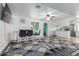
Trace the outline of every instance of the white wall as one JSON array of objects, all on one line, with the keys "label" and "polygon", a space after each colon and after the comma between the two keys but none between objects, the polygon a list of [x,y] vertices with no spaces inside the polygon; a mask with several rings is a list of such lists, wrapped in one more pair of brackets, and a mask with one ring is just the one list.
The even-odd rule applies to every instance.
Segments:
[{"label": "white wall", "polygon": [[[39,37],[43,37],[43,24],[46,22],[48,24],[48,28],[47,31],[48,29],[47,34],[49,36],[53,34],[50,34],[54,31],[52,30],[55,29],[57,27],[61,27],[67,25],[69,25],[69,21],[73,18],[64,19],[52,21],[44,21],[43,19],[39,20],[37,19],[33,19],[28,17],[14,16],[13,17],[13,24],[11,25],[12,29],[12,31],[19,31],[19,29],[24,29],[22,28],[27,29],[31,29],[31,24],[32,20],[34,22],[39,22],[39,28],[41,32],[40,33]],[[20,19],[25,19],[26,21],[26,23],[24,24],[20,23]],[[69,32],[68,35],[67,37],[69,37]],[[66,34],[60,33],[64,35]]]},{"label": "white wall", "polygon": [[[41,32],[39,36],[42,37],[43,37],[43,36],[42,32],[43,34],[42,30],[43,28],[42,23],[44,23],[38,20],[34,19],[33,19],[26,17],[14,16],[13,17],[13,24],[11,25],[11,29],[12,33],[14,31],[19,31],[21,29],[31,29],[31,22],[39,22],[39,28]],[[25,19],[26,23],[22,24],[21,22],[20,24],[20,19]]]},{"label": "white wall", "polygon": [[[31,29],[31,22],[39,22],[39,25],[40,33],[39,37],[43,37],[43,24],[46,22],[48,25],[48,30],[47,28],[48,32],[47,30],[48,35],[47,33],[48,37],[50,35],[51,23],[52,22],[47,21],[42,20],[44,19],[37,20],[39,19],[34,19],[27,17],[15,16],[13,16],[13,24],[11,25],[11,29],[12,33],[14,31],[19,31],[19,29]],[[20,23],[20,19],[25,19],[26,21],[26,23],[24,24]]]},{"label": "white wall", "polygon": [[[44,21],[44,19],[39,20],[37,19],[33,19],[28,17],[14,16],[13,17],[13,24],[11,25],[12,29],[12,31],[20,31],[18,30],[22,28],[23,30],[23,28],[26,29],[31,29],[31,24],[32,20],[34,22],[39,22],[39,27],[41,31],[39,37],[43,37],[43,24],[46,22],[48,24],[48,28],[47,31],[48,29],[47,34],[48,36],[52,35],[51,32],[52,34],[52,30],[58,26],[60,26],[61,27],[69,24],[69,20],[72,20],[68,18],[68,19],[57,20],[53,21]],[[26,23],[24,24],[20,23],[20,19],[25,19],[26,21]]]},{"label": "white wall", "polygon": [[[62,28],[63,26],[67,26],[68,24],[68,27],[71,19],[72,21],[72,18],[70,18],[66,19],[56,20],[51,23],[50,35],[52,35],[54,30],[55,31],[56,31],[57,36],[65,37],[66,38],[70,38],[70,32],[68,31],[60,31],[56,30],[59,28],[57,27]],[[69,39],[68,40],[69,42]]]},{"label": "white wall", "polygon": [[[10,24],[4,23],[4,22],[0,20],[0,53],[1,55],[1,53],[8,44],[9,42],[8,34],[10,31]],[[0,4],[0,18],[1,20],[1,2]]]},{"label": "white wall", "polygon": [[9,43],[8,40],[7,31],[5,27],[5,25],[7,25],[6,23],[4,26],[4,22],[0,20],[0,54],[8,44]]}]

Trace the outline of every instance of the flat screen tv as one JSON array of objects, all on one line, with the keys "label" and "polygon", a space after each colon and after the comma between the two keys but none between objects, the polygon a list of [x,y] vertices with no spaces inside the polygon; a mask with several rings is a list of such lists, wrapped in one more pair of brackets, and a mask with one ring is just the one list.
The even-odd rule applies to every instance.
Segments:
[{"label": "flat screen tv", "polygon": [[8,4],[6,3],[5,2],[5,6],[1,5],[1,20],[7,23],[10,23],[11,19],[11,14],[12,16],[11,10],[9,8]]}]

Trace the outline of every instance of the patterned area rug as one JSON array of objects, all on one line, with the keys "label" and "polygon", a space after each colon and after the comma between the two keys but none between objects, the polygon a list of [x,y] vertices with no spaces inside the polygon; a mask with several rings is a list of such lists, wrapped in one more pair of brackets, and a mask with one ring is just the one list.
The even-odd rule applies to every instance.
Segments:
[{"label": "patterned area rug", "polygon": [[[48,41],[39,40],[39,39],[36,41],[34,41],[28,44],[25,43],[21,44],[12,44],[8,47],[10,47],[8,50],[8,52],[4,51],[5,52],[1,55],[6,56],[70,56],[77,55],[78,56],[79,55],[79,51],[78,48],[79,50],[79,45],[75,46],[77,45],[73,45],[69,44],[69,42],[63,40],[53,39],[55,40],[52,39]],[[77,52],[76,53],[76,51],[77,51]]]}]

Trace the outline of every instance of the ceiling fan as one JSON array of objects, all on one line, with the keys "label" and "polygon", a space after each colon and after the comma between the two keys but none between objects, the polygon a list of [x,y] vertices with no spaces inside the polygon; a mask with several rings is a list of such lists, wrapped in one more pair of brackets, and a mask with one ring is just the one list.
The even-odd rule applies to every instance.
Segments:
[{"label": "ceiling fan", "polygon": [[50,21],[48,20],[53,20],[54,21],[55,20],[55,16],[51,14],[50,15],[46,7],[44,6],[36,5],[36,6],[37,9],[41,9],[46,13],[42,16],[44,16],[44,19]]}]

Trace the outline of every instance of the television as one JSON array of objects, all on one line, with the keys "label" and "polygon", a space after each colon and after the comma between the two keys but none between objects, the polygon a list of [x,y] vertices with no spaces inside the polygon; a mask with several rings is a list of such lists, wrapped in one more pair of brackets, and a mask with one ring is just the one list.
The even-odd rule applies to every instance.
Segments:
[{"label": "television", "polygon": [[11,16],[12,14],[10,9],[9,8],[8,4],[6,2],[4,7],[1,3],[1,20],[7,23],[10,23],[12,18]]}]

